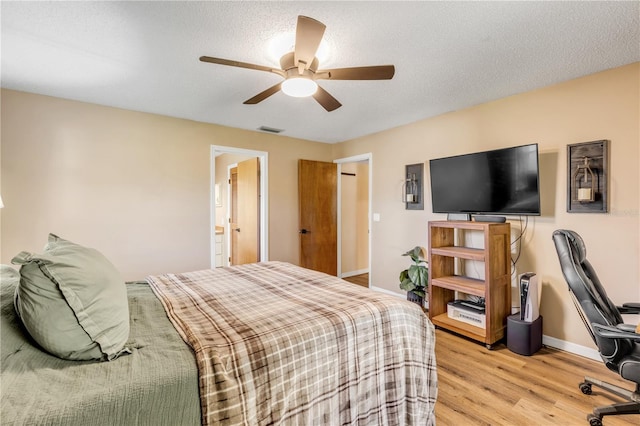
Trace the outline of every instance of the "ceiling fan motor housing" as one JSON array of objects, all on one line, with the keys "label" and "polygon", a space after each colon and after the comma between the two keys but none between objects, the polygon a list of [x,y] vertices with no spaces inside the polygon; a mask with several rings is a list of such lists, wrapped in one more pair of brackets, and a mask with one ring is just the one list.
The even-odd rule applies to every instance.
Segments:
[{"label": "ceiling fan motor housing", "polygon": [[305,75],[306,71],[311,71],[312,75],[317,70],[319,62],[316,56],[308,67],[301,61],[300,65],[304,65],[303,70],[305,70],[301,73],[299,64],[295,64],[294,52],[289,52],[282,56],[280,60],[280,64],[281,68],[285,73],[287,77],[291,77],[292,75],[290,71],[294,71],[298,75]]}]

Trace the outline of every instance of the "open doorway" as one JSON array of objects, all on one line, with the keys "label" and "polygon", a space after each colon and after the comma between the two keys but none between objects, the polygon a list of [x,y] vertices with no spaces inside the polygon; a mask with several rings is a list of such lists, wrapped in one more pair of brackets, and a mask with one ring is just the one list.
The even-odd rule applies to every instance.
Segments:
[{"label": "open doorway", "polygon": [[335,160],[338,165],[338,225],[338,276],[367,287],[371,287],[372,278],[370,273],[371,251],[371,235],[372,163],[372,155],[369,153],[361,155]]},{"label": "open doorway", "polygon": [[[238,233],[237,227],[232,227],[230,222],[231,214],[231,204],[229,176],[229,165],[234,165],[250,159],[256,159],[258,171],[256,190],[258,194],[255,207],[257,219],[257,226],[245,235],[253,239],[258,239],[257,246],[258,255],[256,261],[268,261],[268,232],[267,225],[268,185],[267,152],[221,146],[212,146],[210,162],[211,168],[211,267],[228,266],[231,252],[231,239],[232,233]],[[238,204],[238,209],[243,209]]]}]

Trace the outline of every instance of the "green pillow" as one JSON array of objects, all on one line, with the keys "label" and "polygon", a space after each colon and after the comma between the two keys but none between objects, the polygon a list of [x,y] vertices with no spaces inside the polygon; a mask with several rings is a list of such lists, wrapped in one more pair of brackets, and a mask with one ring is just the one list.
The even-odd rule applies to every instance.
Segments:
[{"label": "green pillow", "polygon": [[84,247],[50,234],[43,254],[21,252],[11,262],[22,265],[20,269],[20,281],[15,294],[15,308],[25,327],[34,340],[46,351],[63,359],[76,360],[112,360],[124,352],[131,352],[125,346],[129,333],[129,318],[127,293],[124,281],[114,266],[97,250]]},{"label": "green pillow", "polygon": [[4,285],[12,285],[18,282],[20,276],[18,271],[12,267],[8,265],[0,264],[0,283]]}]

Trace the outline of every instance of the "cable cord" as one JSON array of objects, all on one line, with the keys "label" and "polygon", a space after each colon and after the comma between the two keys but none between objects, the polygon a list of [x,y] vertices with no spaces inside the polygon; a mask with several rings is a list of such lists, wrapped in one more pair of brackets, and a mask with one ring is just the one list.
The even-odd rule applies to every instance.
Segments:
[{"label": "cable cord", "polygon": [[520,233],[518,237],[511,243],[511,247],[512,246],[517,243],[518,245],[517,254],[515,259],[511,258],[512,266],[512,270],[511,275],[513,276],[516,271],[516,265],[521,255],[522,243],[528,227],[528,216],[525,216],[525,222],[523,227],[522,216],[519,216],[520,228]]}]

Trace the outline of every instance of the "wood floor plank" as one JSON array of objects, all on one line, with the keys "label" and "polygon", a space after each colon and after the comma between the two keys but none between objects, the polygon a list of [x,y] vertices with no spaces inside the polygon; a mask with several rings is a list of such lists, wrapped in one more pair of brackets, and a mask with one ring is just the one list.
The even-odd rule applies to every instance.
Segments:
[{"label": "wood floor plank", "polygon": [[367,273],[357,275],[343,278],[346,281],[365,287],[369,288],[369,274]]},{"label": "wood floor plank", "polygon": [[[607,369],[602,363],[562,351],[544,348],[532,356],[524,356],[513,353],[502,343],[495,344],[493,350],[489,350],[482,344],[439,329],[436,332],[436,356],[438,368],[438,398],[436,406],[437,425],[567,425],[588,426],[587,415],[597,406],[621,402],[620,398],[615,397],[594,387],[592,395],[584,395],[579,389],[579,383],[588,375],[630,389],[634,386]],[[640,415],[605,417],[603,426],[627,426],[640,424]]]}]

